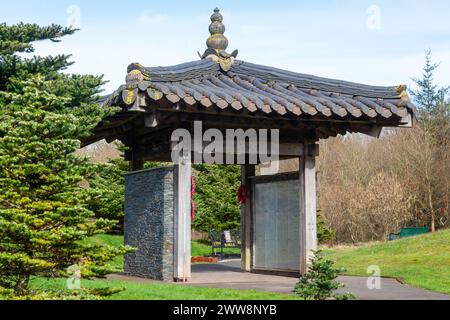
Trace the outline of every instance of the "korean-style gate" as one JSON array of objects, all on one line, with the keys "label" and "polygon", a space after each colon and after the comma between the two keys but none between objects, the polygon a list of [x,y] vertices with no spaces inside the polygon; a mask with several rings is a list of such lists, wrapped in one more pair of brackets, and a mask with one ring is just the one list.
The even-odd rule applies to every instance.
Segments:
[{"label": "korean-style gate", "polygon": [[[144,161],[172,161],[172,135],[175,129],[183,129],[195,136],[195,122],[201,122],[204,130],[213,129],[225,135],[227,129],[279,129],[279,159],[300,159],[299,173],[256,178],[255,164],[242,163],[241,181],[249,189],[250,197],[241,210],[242,269],[246,271],[270,271],[302,274],[306,271],[308,256],[317,247],[316,224],[316,160],[319,140],[356,132],[378,137],[383,127],[412,127],[415,110],[407,95],[406,86],[377,87],[305,75],[237,60],[237,51],[227,54],[228,41],[224,35],[225,29],[220,12],[216,9],[211,19],[210,31],[211,35],[207,42],[208,48],[200,60],[170,67],[147,68],[135,62],[129,66],[125,84],[105,99],[104,104],[119,106],[121,111],[100,124],[92,137],[84,141],[85,146],[105,138],[109,142],[120,140],[129,148],[125,156],[130,162],[130,173],[127,177],[126,242],[140,249],[129,257],[128,273],[166,280],[186,281],[190,276],[191,198],[191,166],[188,160],[171,167],[142,172]],[[251,148],[247,143],[245,154],[249,155]]]}]

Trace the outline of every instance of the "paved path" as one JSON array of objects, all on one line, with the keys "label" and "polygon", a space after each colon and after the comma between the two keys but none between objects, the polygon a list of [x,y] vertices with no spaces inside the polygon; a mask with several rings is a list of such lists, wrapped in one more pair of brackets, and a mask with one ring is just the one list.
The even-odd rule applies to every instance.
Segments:
[{"label": "paved path", "polygon": [[[243,290],[253,290],[292,294],[292,290],[297,282],[296,278],[254,274],[244,273],[240,270],[240,262],[235,261],[214,265],[193,265],[193,277],[189,284],[192,285],[219,288],[229,288]],[[352,277],[342,276],[337,280],[347,286],[340,293],[350,292],[356,296],[359,300],[450,300],[450,296],[407,286],[402,284],[394,279],[381,279],[381,290],[371,290],[367,289],[367,278],[359,277]]]},{"label": "paved path", "polygon": [[[293,294],[292,290],[297,282],[296,278],[285,277],[245,273],[240,270],[240,261],[230,261],[224,263],[216,264],[192,265],[192,278],[187,285],[216,288],[226,288],[242,290],[252,290],[263,291],[287,294]],[[450,300],[450,296],[407,286],[402,284],[394,279],[382,279],[381,290],[368,290],[366,284],[367,278],[359,277],[352,277],[342,276],[337,280],[347,286],[340,293],[349,292],[353,294],[360,300]],[[110,275],[109,279],[152,284],[161,282],[151,280],[129,277],[121,275]]]}]

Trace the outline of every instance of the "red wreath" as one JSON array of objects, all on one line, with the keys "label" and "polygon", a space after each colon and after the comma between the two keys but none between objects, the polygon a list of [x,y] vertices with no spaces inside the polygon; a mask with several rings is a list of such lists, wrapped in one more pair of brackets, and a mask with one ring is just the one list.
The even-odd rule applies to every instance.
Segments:
[{"label": "red wreath", "polygon": [[191,182],[191,217],[193,221],[195,219],[196,211],[195,201],[194,199],[196,190],[195,179],[192,175]]},{"label": "red wreath", "polygon": [[238,190],[238,197],[239,201],[241,204],[245,204],[247,201],[249,194],[247,187],[245,185],[241,185],[239,189]]}]

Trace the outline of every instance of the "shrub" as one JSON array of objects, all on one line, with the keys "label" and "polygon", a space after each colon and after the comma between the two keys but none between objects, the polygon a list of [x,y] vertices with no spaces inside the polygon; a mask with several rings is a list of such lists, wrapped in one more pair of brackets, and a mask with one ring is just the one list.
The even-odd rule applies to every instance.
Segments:
[{"label": "shrub", "polygon": [[335,231],[327,226],[326,222],[320,213],[320,211],[318,211],[317,220],[317,235],[319,243],[327,243],[332,242],[335,238],[336,234]]},{"label": "shrub", "polygon": [[334,262],[329,260],[325,260],[320,251],[316,251],[310,263],[308,272],[303,276],[300,279],[295,287],[294,292],[301,297],[307,300],[326,300],[330,298],[334,298],[340,300],[346,300],[354,297],[350,294],[341,295],[334,293],[339,289],[345,287],[345,286],[336,281],[337,277],[341,273],[346,271],[341,268],[334,268]]}]

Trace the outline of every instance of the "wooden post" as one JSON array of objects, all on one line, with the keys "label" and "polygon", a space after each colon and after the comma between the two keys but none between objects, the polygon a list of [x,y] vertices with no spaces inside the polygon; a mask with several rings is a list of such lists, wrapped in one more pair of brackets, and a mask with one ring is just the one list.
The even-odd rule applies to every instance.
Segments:
[{"label": "wooden post", "polygon": [[134,152],[133,148],[130,148],[129,153],[129,171],[132,172],[143,170],[144,166],[144,162],[143,160],[136,157],[136,153]]},{"label": "wooden post", "polygon": [[300,274],[303,275],[307,272],[307,266],[312,256],[313,251],[317,250],[318,243],[317,238],[317,216],[316,193],[316,163],[317,147],[315,144],[309,145],[305,143],[304,146],[304,156],[300,158],[300,217],[299,221],[300,243]]},{"label": "wooden post", "polygon": [[184,161],[175,166],[174,175],[174,259],[174,282],[186,282],[191,276],[191,181],[192,169],[190,161]]},{"label": "wooden post", "polygon": [[241,268],[243,271],[250,272],[252,267],[252,252],[253,240],[252,233],[253,227],[252,210],[252,206],[253,192],[250,177],[255,176],[255,165],[241,165],[241,184],[246,186],[249,192],[249,196],[247,202],[241,206],[241,243],[242,247],[241,258]]}]

